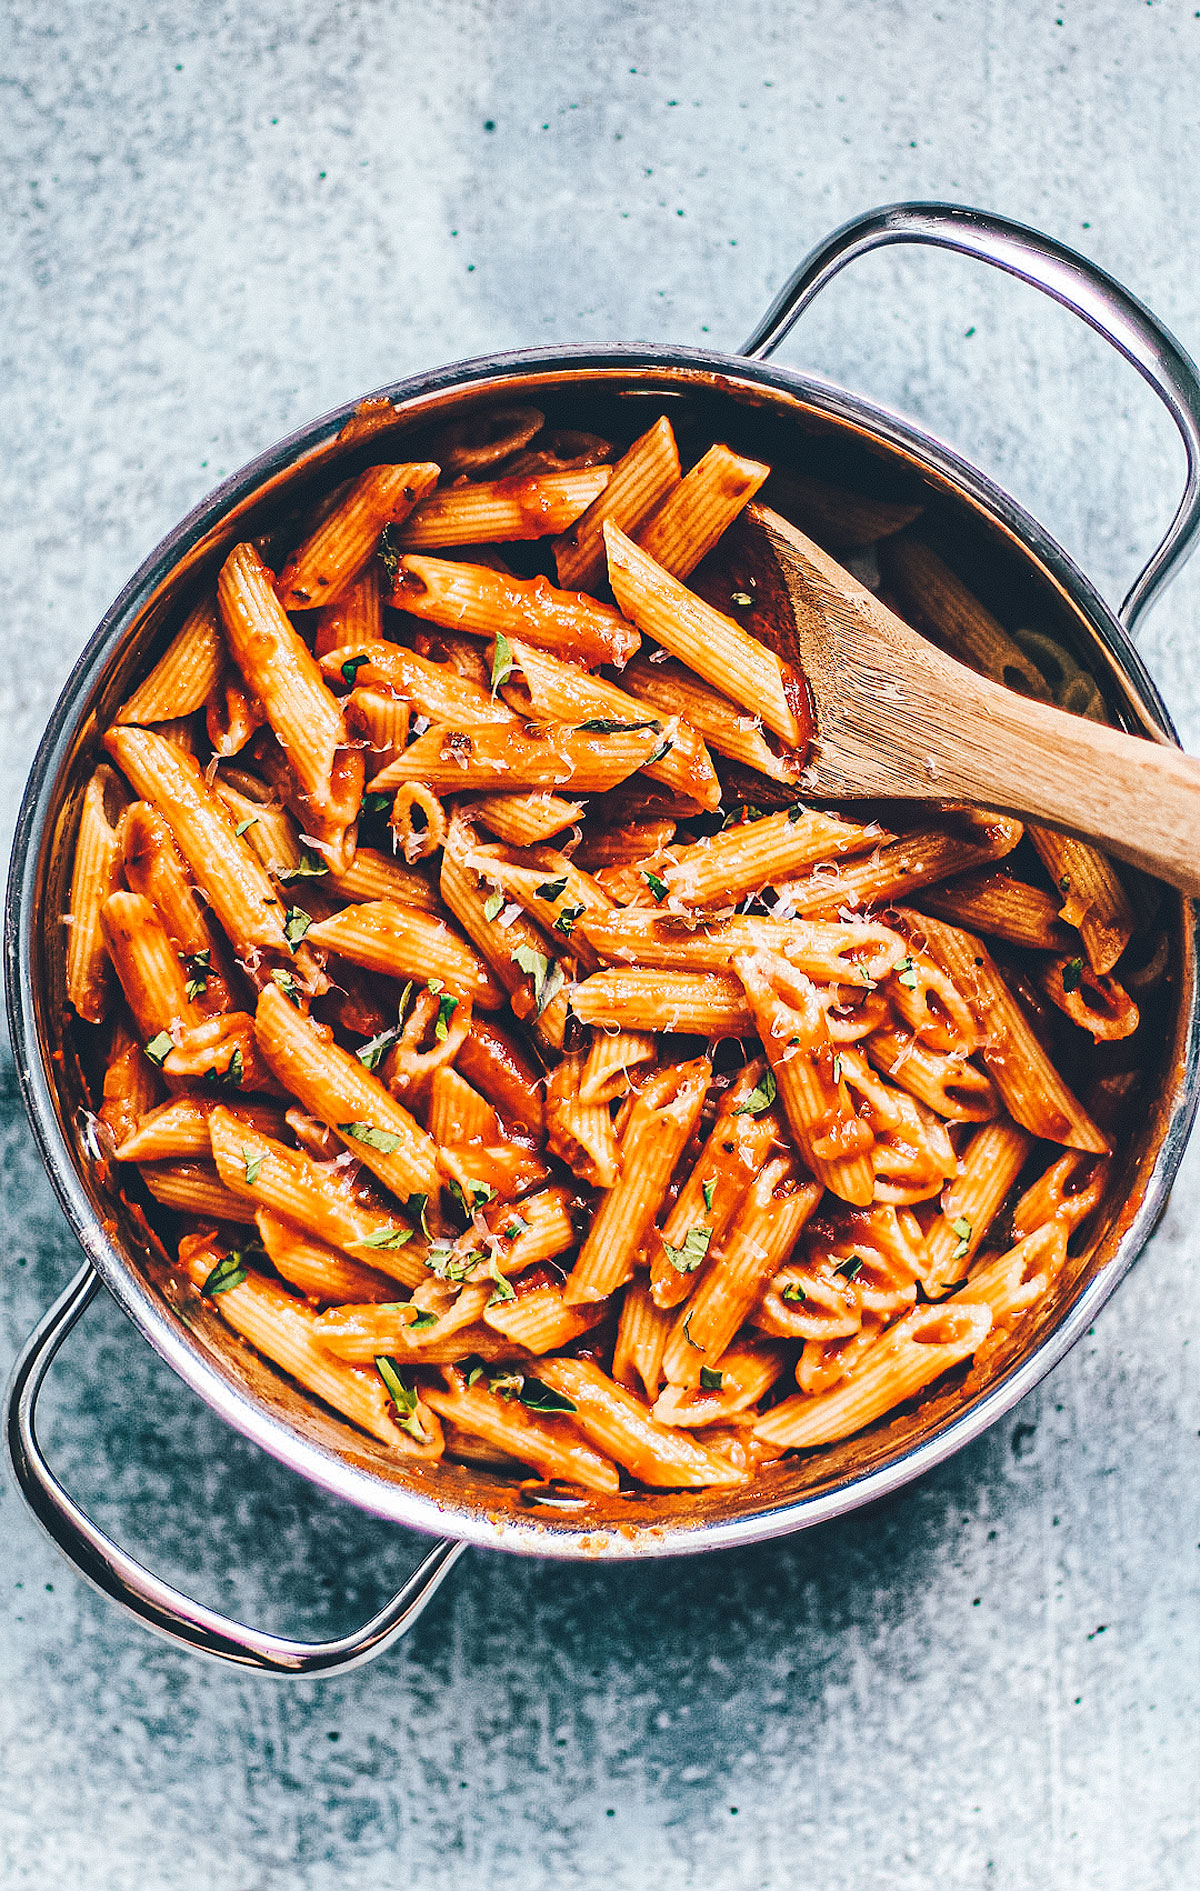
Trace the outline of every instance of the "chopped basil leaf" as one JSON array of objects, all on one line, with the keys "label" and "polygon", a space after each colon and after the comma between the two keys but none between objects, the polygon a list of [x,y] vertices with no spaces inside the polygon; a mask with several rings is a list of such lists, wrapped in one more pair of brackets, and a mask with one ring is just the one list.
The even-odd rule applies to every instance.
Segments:
[{"label": "chopped basil leaf", "polygon": [[444,981],[436,977],[427,981],[427,989],[431,994],[436,995],[444,989]]},{"label": "chopped basil leaf", "polygon": [[1065,964],[1062,971],[1062,984],[1064,993],[1071,994],[1079,988],[1082,979],[1083,965],[1082,957],[1076,957]]},{"label": "chopped basil leaf", "polygon": [[520,945],[509,955],[522,971],[533,979],[536,1005],[536,1014],[539,1018],[548,1005],[566,983],[565,975],[558,961],[550,960],[530,946]]},{"label": "chopped basil leaf", "polygon": [[330,870],[328,864],[316,859],[309,852],[303,852],[300,863],[296,867],[284,870],[277,874],[277,878],[284,883],[310,878],[324,877]]},{"label": "chopped basil leaf", "polygon": [[225,1081],[233,1087],[240,1087],[244,1077],[244,1067],[243,1054],[240,1047],[236,1047],[233,1052],[224,1076]]},{"label": "chopped basil leaf", "polygon": [[360,817],[366,819],[386,813],[390,807],[391,797],[385,793],[366,793],[363,799],[360,810]]},{"label": "chopped basil leaf", "polygon": [[781,1298],[788,1303],[803,1303],[807,1298],[804,1286],[799,1282],[791,1282],[783,1287]]},{"label": "chopped basil leaf", "polygon": [[872,979],[866,965],[858,964],[854,968],[858,983],[867,991],[875,990],[878,982]]},{"label": "chopped basil leaf", "polygon": [[403,988],[398,1003],[398,1018],[402,1023],[412,994],[414,981],[410,979]]},{"label": "chopped basil leaf", "polygon": [[145,1054],[160,1068],[174,1047],[173,1040],[167,1031],[161,1031],[144,1046]]},{"label": "chopped basil leaf", "polygon": [[520,1401],[530,1410],[543,1413],[567,1413],[576,1411],[577,1407],[573,1401],[537,1379],[525,1376],[520,1391]]},{"label": "chopped basil leaf", "polygon": [[510,1368],[502,1368],[489,1378],[490,1389],[494,1395],[510,1400],[520,1396],[523,1384],[523,1375]]},{"label": "chopped basil leaf", "polygon": [[841,1085],[843,1069],[842,1058],[840,1054],[835,1053],[831,1062],[831,1077],[834,1085]]},{"label": "chopped basil leaf", "polygon": [[706,1366],[702,1366],[700,1372],[700,1385],[702,1389],[718,1391],[722,1388],[723,1376],[722,1371]]},{"label": "chopped basil leaf", "polygon": [[283,968],[274,968],[271,973],[271,979],[291,1002],[299,1009],[304,989],[299,980],[289,971]]},{"label": "chopped basil leaf", "polygon": [[399,1136],[378,1129],[369,1123],[354,1121],[336,1125],[340,1134],[377,1149],[386,1154],[394,1153],[401,1145],[402,1140]]},{"label": "chopped basil leaf", "polygon": [[398,1249],[413,1238],[413,1230],[401,1227],[387,1227],[376,1230],[356,1244],[371,1249]]},{"label": "chopped basil leaf", "polygon": [[397,535],[400,528],[390,521],[382,530],[378,546],[378,555],[390,582],[394,586],[398,577],[400,561],[403,554]]},{"label": "chopped basil leaf", "polygon": [[568,938],[571,934],[575,923],[586,911],[585,904],[563,906],[555,921],[553,929]]},{"label": "chopped basil leaf", "polygon": [[535,894],[537,898],[553,903],[559,900],[565,892],[568,882],[568,876],[564,875],[558,879],[541,883],[535,889]]},{"label": "chopped basil leaf", "polygon": [[745,1102],[734,1111],[735,1115],[744,1114],[759,1115],[769,1108],[775,1101],[777,1093],[777,1086],[774,1074],[768,1067]]},{"label": "chopped basil leaf", "polygon": [[491,690],[493,697],[501,686],[509,680],[514,666],[510,642],[501,632],[495,635],[491,679]]},{"label": "chopped basil leaf", "polygon": [[862,1257],[856,1254],[851,1256],[845,1261],[839,1264],[834,1271],[849,1281],[854,1279],[862,1270],[864,1263]]},{"label": "chopped basil leaf", "polygon": [[248,1278],[248,1269],[244,1266],[241,1251],[234,1250],[217,1262],[207,1277],[201,1290],[203,1295],[212,1297],[230,1290],[242,1284]]},{"label": "chopped basil leaf", "polygon": [[688,1230],[681,1247],[675,1247],[664,1241],[664,1250],[671,1265],[684,1274],[695,1271],[702,1263],[707,1253],[712,1236],[712,1229],[696,1224]]},{"label": "chopped basil leaf", "polygon": [[702,1181],[702,1191],[706,1211],[711,1213],[716,1177]]},{"label": "chopped basil leaf", "polygon": [[951,1259],[956,1261],[966,1256],[969,1251],[973,1233],[972,1222],[964,1216],[960,1216],[951,1223],[952,1232],[958,1237],[957,1244],[951,1255]]},{"label": "chopped basil leaf", "polygon": [[364,654],[350,658],[341,664],[341,674],[346,684],[351,688],[355,687],[358,670],[370,661],[369,656]]},{"label": "chopped basil leaf", "polygon": [[238,837],[242,837],[250,828],[258,823],[260,817],[254,816],[246,818],[236,826],[235,832]]},{"label": "chopped basil leaf", "polygon": [[252,1186],[257,1182],[264,1158],[262,1154],[253,1157],[247,1147],[242,1144],[242,1152],[245,1170],[245,1180],[248,1185]]},{"label": "chopped basil leaf", "polygon": [[458,999],[446,993],[439,1000],[439,1009],[434,1031],[435,1039],[440,1042],[446,1041],[448,1034],[448,1025],[458,1006]]},{"label": "chopped basil leaf", "polygon": [[664,737],[662,741],[653,752],[646,757],[641,767],[648,769],[663,759],[673,749],[673,741],[668,737]]},{"label": "chopped basil leaf", "polygon": [[515,1240],[521,1235],[529,1231],[530,1225],[521,1215],[513,1215],[502,1231],[505,1238]]},{"label": "chopped basil leaf", "polygon": [[355,1054],[368,1070],[374,1070],[386,1052],[396,1042],[400,1035],[400,1026],[386,1029],[360,1046]]},{"label": "chopped basil leaf", "polygon": [[738,590],[731,593],[731,602],[735,605],[742,608],[749,607],[754,601],[748,592]]},{"label": "chopped basil leaf", "polygon": [[466,1383],[468,1388],[472,1387],[485,1373],[486,1368],[482,1360],[476,1355],[471,1355],[460,1363],[460,1370],[466,1369]]},{"label": "chopped basil leaf", "polygon": [[388,1392],[397,1423],[401,1429],[421,1443],[428,1443],[428,1437],[418,1417],[418,1398],[416,1390],[405,1383],[397,1362],[386,1356],[376,1356],[375,1361],[376,1369]]},{"label": "chopped basil leaf", "polygon": [[668,887],[661,877],[648,869],[643,871],[642,877],[650,889],[657,903],[661,903],[668,897]]},{"label": "chopped basil leaf", "polygon": [[187,981],[185,988],[185,995],[189,1002],[193,1001],[206,991],[208,979],[206,975],[194,976]]},{"label": "chopped basil leaf", "polygon": [[897,968],[897,979],[899,984],[910,990],[917,991],[919,984],[918,974],[911,954],[903,959]]},{"label": "chopped basil leaf", "polygon": [[787,810],[787,820],[789,825],[796,825],[809,813],[805,805],[801,803],[796,803],[789,806]]},{"label": "chopped basil leaf", "polygon": [[503,1275],[494,1274],[495,1287],[486,1304],[485,1310],[489,1310],[493,1307],[515,1301],[516,1297],[515,1291]]},{"label": "chopped basil leaf", "polygon": [[453,1249],[449,1244],[440,1243],[430,1247],[425,1259],[426,1268],[448,1282],[461,1284],[474,1271],[479,1259],[478,1251],[472,1250],[455,1258]]},{"label": "chopped basil leaf", "polygon": [[586,719],[577,726],[578,730],[603,734],[630,733],[649,729],[659,733],[662,726],[660,720],[650,719],[633,722],[601,717]]},{"label": "chopped basil leaf", "polygon": [[1069,876],[1064,874],[1058,881],[1059,889],[1065,893],[1070,891],[1071,882]]},{"label": "chopped basil leaf", "polygon": [[492,922],[496,920],[505,903],[505,898],[503,892],[496,890],[486,900],[483,910],[485,920]]},{"label": "chopped basil leaf", "polygon": [[465,1186],[453,1178],[449,1184],[450,1191],[460,1203],[467,1214],[472,1215],[487,1204],[494,1197],[495,1191],[491,1186],[468,1177]]},{"label": "chopped basil leaf", "polygon": [[287,911],[284,923],[284,934],[288,943],[294,950],[304,938],[312,923],[311,917],[302,909],[297,906],[292,906]]},{"label": "chopped basil leaf", "polygon": [[690,1330],[690,1321],[695,1310],[693,1307],[686,1316],[683,1323],[683,1332],[688,1344],[696,1350],[706,1350],[701,1344],[693,1339]]},{"label": "chopped basil leaf", "polygon": [[[415,1332],[425,1331],[438,1324],[438,1314],[422,1309],[417,1309],[414,1316],[408,1323],[409,1329]],[[410,1307],[412,1303],[407,1303]]]},{"label": "chopped basil leaf", "polygon": [[431,1236],[427,1218],[428,1194],[415,1192],[404,1201],[405,1212],[418,1222],[426,1239],[430,1240]]}]

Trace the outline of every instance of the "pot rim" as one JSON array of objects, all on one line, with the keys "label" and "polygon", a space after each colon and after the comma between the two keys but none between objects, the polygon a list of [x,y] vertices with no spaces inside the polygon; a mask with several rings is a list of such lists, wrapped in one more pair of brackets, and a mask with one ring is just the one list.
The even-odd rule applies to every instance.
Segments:
[{"label": "pot rim", "polygon": [[[286,436],[220,483],[167,534],[121,590],[73,666],[36,752],[15,829],[4,928],[8,1018],[23,1102],[59,1203],[89,1260],[123,1310],[168,1365],[226,1422],[313,1483],[366,1511],[407,1527],[509,1552],[566,1559],[667,1557],[750,1544],[807,1528],[888,1496],[974,1440],[1039,1383],[1081,1337],[1143,1249],[1164,1209],[1197,1108],[1200,1053],[1200,985],[1190,964],[1186,981],[1186,1032],[1174,1097],[1147,1183],[1110,1259],[1059,1322],[991,1387],[885,1466],[847,1475],[830,1487],[725,1521],[656,1525],[590,1528],[553,1516],[462,1514],[452,1501],[384,1482],[322,1448],[228,1379],[192,1338],[165,1297],[126,1260],[93,1211],[58,1116],[37,1021],[31,971],[35,884],[61,769],[88,711],[91,684],[164,579],[221,518],[277,476],[327,449],[367,402],[390,402],[400,420],[415,421],[447,397],[503,390],[515,378],[580,376],[600,384],[631,370],[662,370],[664,395],[675,385],[767,391],[815,414],[856,428],[971,505],[1039,567],[1088,622],[1139,698],[1147,730],[1178,742],[1163,700],[1120,621],[1068,554],[1018,502],[953,448],[886,406],[866,400],[822,377],[708,350],[641,344],[603,347],[581,344],[553,350],[535,348],[473,358],[407,378],[337,407]],[[1194,961],[1196,907],[1186,904],[1183,929]]]}]

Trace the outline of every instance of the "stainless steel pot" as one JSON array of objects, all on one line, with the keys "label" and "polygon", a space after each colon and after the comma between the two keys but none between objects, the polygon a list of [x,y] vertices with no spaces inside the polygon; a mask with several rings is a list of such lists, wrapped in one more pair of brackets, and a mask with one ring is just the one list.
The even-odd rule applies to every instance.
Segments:
[{"label": "stainless steel pot", "polygon": [[[1200,380],[1188,356],[1143,305],[1085,259],[1022,226],[954,205],[906,204],[868,213],[835,232],[803,264],[739,355],[642,347],[527,351],[467,362],[408,380],[310,424],[228,479],[162,542],[107,613],[71,675],[37,754],[18,821],[6,917],[8,1010],[26,1107],[59,1200],[87,1256],[84,1267],[29,1340],[8,1390],[7,1440],[15,1475],[32,1511],[80,1573],[162,1635],[198,1652],[277,1674],[329,1672],[362,1663],[406,1631],[468,1543],[562,1559],[673,1556],[745,1544],[816,1524],[894,1491],[973,1439],[1035,1385],[1086,1329],[1144,1245],[1164,1207],[1195,1110],[1200,1008],[1192,905],[1171,899],[1172,980],[1147,1107],[1123,1151],[1094,1244],[1029,1331],[956,1392],[865,1436],[779,1466],[747,1489],[531,1502],[469,1467],[396,1458],[318,1404],[233,1338],[214,1312],[177,1288],[136,1218],[105,1186],[89,1151],[88,1100],[62,997],[62,913],[74,816],[104,725],[172,621],[179,600],[236,539],[271,529],[321,488],[378,458],[412,455],[413,438],[472,409],[528,396],[570,425],[667,408],[681,431],[803,466],[879,496],[920,496],[931,520],[953,535],[957,559],[982,586],[1013,600],[1095,674],[1115,718],[1154,739],[1175,740],[1167,713],[1130,640],[1135,622],[1190,549],[1200,521]],[[869,250],[899,241],[961,250],[1023,279],[1072,309],[1123,353],[1168,406],[1187,447],[1187,489],[1164,540],[1115,615],[1059,546],[1010,497],[947,447],[896,416],[819,379],[764,365],[799,315],[840,268]],[[283,1640],[227,1620],[170,1589],[106,1538],[62,1489],[41,1452],[35,1430],[36,1398],[54,1354],[102,1281],[162,1358],[224,1419],[302,1475],[362,1508],[441,1539],[393,1602],[356,1634],[319,1646]]]}]

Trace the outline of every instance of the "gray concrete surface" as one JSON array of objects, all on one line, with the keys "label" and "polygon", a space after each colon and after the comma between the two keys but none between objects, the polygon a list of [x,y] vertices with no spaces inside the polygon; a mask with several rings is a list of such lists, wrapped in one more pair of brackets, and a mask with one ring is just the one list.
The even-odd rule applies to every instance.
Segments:
[{"label": "gray concrete surface", "polygon": [[[3,190],[0,808],[6,838],[39,731],[75,653],[131,568],[217,476],[317,410],[411,369],[488,349],[552,339],[659,337],[734,346],[810,242],[869,203],[923,194],[979,202],[1040,224],[1113,269],[1200,349],[1200,13],[1177,0],[964,0],[531,4],[458,0],[59,6],[4,0],[1,42]],[[760,1551],[643,1569],[562,1568],[473,1556],[399,1652],[344,1682],[282,1687],[196,1665],[132,1628],[59,1564],[6,1485],[0,1493],[0,1883],[6,1891],[328,1891],[406,1886],[831,1891],[1171,1891],[1200,1883],[1198,1376],[1200,1166],[1191,1159],[1154,1245],[1088,1340],[1005,1425],[886,1508]],[[1181,458],[1147,391],[1062,313],[962,262],[912,255],[867,261],[789,343],[789,357],[916,413],[1000,474],[1115,596],[1173,505]],[[417,1542],[328,1505],[212,1422],[108,1307],[77,1336],[55,1380],[49,1437],[73,1489],[144,1556],[212,1601],[283,1629],[330,1634],[368,1612],[416,1557]],[[4,1231],[0,1342],[5,1361],[76,1263],[4,1066],[0,1095]],[[1159,607],[1144,643],[1187,738],[1200,749],[1199,566]]]}]

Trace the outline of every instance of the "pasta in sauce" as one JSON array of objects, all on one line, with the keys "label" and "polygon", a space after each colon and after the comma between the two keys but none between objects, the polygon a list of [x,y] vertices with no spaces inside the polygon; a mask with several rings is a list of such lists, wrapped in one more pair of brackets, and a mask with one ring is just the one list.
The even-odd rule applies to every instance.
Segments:
[{"label": "pasta in sauce", "polygon": [[[1073,1046],[1133,1036],[1141,992],[1163,969],[1114,867],[1092,847],[978,809],[808,806],[800,793],[809,725],[805,682],[762,634],[761,612],[721,565],[724,538],[772,470],[715,443],[685,471],[665,416],[623,451],[520,406],[455,426],[423,461],[373,466],[317,506],[286,543],[239,543],[118,714],[81,805],[69,913],[66,991],[79,1021],[106,1045],[100,1117],[110,1150],[186,1277],[236,1332],[316,1397],[399,1454],[454,1458],[591,1492],[739,1485],[782,1456],[850,1437],[997,1345],[1048,1296],[1104,1193],[1119,1072],[1076,1087]],[[1059,684],[1096,714],[1096,688],[1042,635],[1013,639],[921,537],[917,508],[876,507],[890,602],[978,668],[1048,699]],[[816,511],[839,546],[837,492],[780,474],[766,496]]]}]

